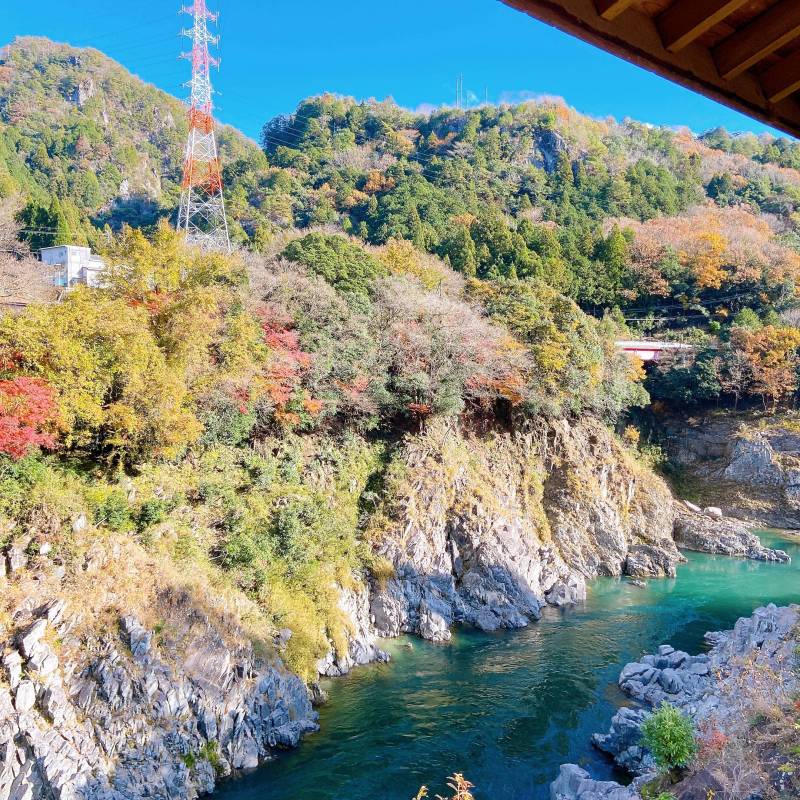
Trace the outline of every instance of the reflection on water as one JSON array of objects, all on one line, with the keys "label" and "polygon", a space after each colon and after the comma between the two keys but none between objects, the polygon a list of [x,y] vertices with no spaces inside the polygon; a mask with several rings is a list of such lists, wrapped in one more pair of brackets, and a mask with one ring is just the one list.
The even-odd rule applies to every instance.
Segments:
[{"label": "reflection on water", "polygon": [[761,604],[800,602],[800,544],[777,534],[763,534],[764,543],[782,547],[793,555],[793,564],[782,566],[688,553],[689,562],[679,568],[677,580],[650,581],[645,589],[607,578],[593,583],[586,606],[569,610],[547,609],[541,621],[522,631],[491,634],[461,631],[448,646],[413,640],[413,650],[398,640],[385,643],[394,658],[390,664],[369,666],[328,684],[331,702],[321,710],[321,732],[306,739],[302,746],[239,780],[225,784],[218,796],[226,800],[409,800],[423,783],[431,787],[431,795],[444,791],[444,776],[462,770],[477,787],[478,800],[541,800],[562,763],[569,761],[585,764],[597,777],[615,777],[610,764],[587,744],[592,732],[605,730],[616,706],[624,700],[615,683],[623,664],[667,640],[679,649],[702,650],[705,631],[725,628]]}]

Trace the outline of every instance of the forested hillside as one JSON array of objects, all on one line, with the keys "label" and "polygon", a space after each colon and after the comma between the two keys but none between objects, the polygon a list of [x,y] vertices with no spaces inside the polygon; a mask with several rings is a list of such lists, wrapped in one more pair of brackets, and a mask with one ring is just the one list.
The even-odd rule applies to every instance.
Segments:
[{"label": "forested hillside", "polygon": [[[153,224],[160,216],[171,214],[179,198],[182,163],[188,126],[185,108],[178,100],[144,83],[97,50],[72,48],[39,38],[23,37],[0,51],[0,197],[21,193],[30,205],[22,216],[35,248],[50,244],[47,233],[60,226],[75,239],[96,239],[97,230],[108,222],[117,228],[124,222],[137,226]],[[233,129],[222,127],[219,132],[221,152],[228,163],[245,156],[255,164],[267,165],[257,146]]]},{"label": "forested hillside", "polygon": [[[515,292],[528,292],[528,279],[570,299],[595,318],[612,315],[615,334],[679,337],[697,346],[693,358],[665,365],[647,378],[652,396],[677,404],[755,400],[768,404],[791,399],[796,385],[794,358],[800,335],[794,325],[797,275],[800,270],[800,171],[800,146],[788,140],[712,131],[701,135],[582,116],[558,100],[416,114],[389,102],[362,102],[326,95],[301,102],[294,114],[266,122],[260,147],[231,129],[220,129],[231,234],[245,248],[272,256],[309,231],[347,235],[334,249],[390,246],[410,271],[427,254],[469,281],[523,281],[498,295],[507,306]],[[0,69],[0,195],[16,209],[18,234],[32,249],[57,241],[88,241],[102,249],[107,233],[126,224],[147,229],[176,210],[186,122],[179,102],[140,81],[101,54],[26,37],[13,43]],[[307,239],[288,248],[289,257],[325,274],[326,247]],[[481,292],[468,283],[473,298]]]}]

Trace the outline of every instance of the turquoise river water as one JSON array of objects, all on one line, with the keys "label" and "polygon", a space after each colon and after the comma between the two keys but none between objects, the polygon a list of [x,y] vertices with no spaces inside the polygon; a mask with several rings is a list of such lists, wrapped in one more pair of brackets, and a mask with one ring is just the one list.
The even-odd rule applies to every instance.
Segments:
[{"label": "turquoise river water", "polygon": [[593,582],[586,605],[568,610],[548,609],[540,621],[523,630],[490,634],[461,630],[449,645],[435,645],[414,639],[389,641],[385,646],[393,656],[392,663],[356,669],[350,676],[327,683],[331,701],[320,710],[321,731],[307,738],[300,748],[221,788],[219,800],[410,800],[422,783],[443,794],[446,775],[461,770],[476,786],[476,800],[539,800],[548,797],[548,787],[563,762],[584,764],[596,777],[617,777],[608,761],[588,743],[593,732],[606,730],[616,707],[624,701],[615,684],[622,665],[665,642],[694,653],[703,649],[703,633],[731,627],[736,619],[767,603],[800,602],[800,539],[762,532],[765,543],[785,549],[794,558],[790,565],[767,564],[689,553],[675,580],[651,580],[645,589],[611,578]]}]

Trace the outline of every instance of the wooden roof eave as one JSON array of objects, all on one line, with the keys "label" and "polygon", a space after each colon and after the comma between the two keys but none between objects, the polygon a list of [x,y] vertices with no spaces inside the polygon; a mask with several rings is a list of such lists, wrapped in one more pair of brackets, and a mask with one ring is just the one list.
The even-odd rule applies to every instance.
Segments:
[{"label": "wooden roof eave", "polygon": [[[503,0],[509,5],[622,58],[795,136],[800,136],[800,105],[787,91],[786,79],[769,81],[767,72],[765,79],[770,95],[780,99],[770,102],[758,77],[751,70],[743,71],[727,80],[720,76],[713,51],[693,40],[679,43],[674,53],[664,47],[664,18],[660,21],[643,14],[624,0],[598,0],[597,7],[592,0]],[[690,35],[696,39],[697,30]]]}]

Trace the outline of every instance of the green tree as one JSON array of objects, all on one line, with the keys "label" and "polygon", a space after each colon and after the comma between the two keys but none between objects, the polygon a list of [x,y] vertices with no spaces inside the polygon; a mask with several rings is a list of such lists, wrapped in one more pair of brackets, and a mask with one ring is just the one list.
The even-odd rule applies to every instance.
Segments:
[{"label": "green tree", "polygon": [[452,267],[466,277],[476,277],[478,267],[476,248],[468,228],[464,225],[458,225],[443,243],[440,251],[442,256],[448,257]]},{"label": "green tree", "polygon": [[66,215],[57,197],[53,197],[48,213],[51,227],[54,231],[51,241],[52,246],[74,244],[74,239]]},{"label": "green tree", "polygon": [[388,274],[388,268],[358,245],[352,243],[342,236],[312,233],[289,244],[283,252],[283,257],[303,265],[322,277],[335,288],[344,293],[364,296],[368,295],[375,280]]},{"label": "green tree", "polygon": [[694,729],[691,721],[678,709],[668,703],[664,703],[646,719],[641,728],[643,744],[650,750],[660,769],[665,772],[688,766],[696,754],[697,748]]}]

